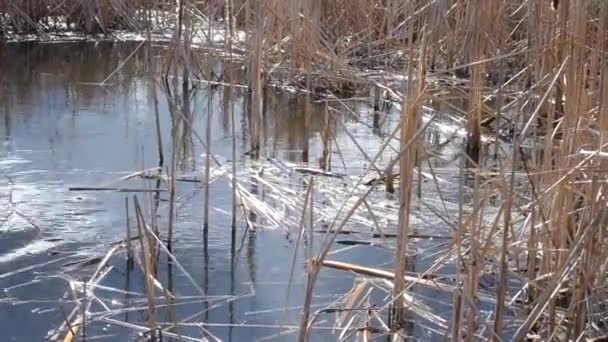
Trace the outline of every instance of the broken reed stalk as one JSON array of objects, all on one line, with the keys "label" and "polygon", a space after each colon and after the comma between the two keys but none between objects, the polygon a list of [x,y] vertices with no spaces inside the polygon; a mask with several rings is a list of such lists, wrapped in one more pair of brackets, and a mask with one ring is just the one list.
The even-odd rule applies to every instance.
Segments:
[{"label": "broken reed stalk", "polygon": [[[495,308],[495,317],[493,337],[493,341],[499,341],[503,331],[504,308],[507,289],[508,265],[508,250],[509,230],[511,218],[512,194],[513,194],[515,179],[515,166],[513,166],[509,183],[504,182],[503,188],[506,193],[503,227],[502,228],[502,239],[500,251],[499,268],[499,283],[497,289],[497,300]],[[515,155],[516,148],[513,148],[514,153]]]},{"label": "broken reed stalk", "polygon": [[173,253],[170,252],[167,247],[165,247],[160,238],[149,226],[144,224],[141,228],[146,230],[148,234],[148,237],[151,237],[167,255],[167,256],[178,268],[184,275],[188,280],[193,287],[193,288],[197,290],[201,296],[206,296],[206,293],[192,277],[178,260]]},{"label": "broken reed stalk", "polygon": [[153,272],[154,266],[153,266],[155,258],[151,253],[151,242],[148,238],[148,233],[145,227],[145,222],[139,202],[136,196],[133,197],[138,233],[143,260],[144,269],[145,285],[148,308],[148,322],[149,330],[152,331],[156,329],[156,321],[155,298],[153,278],[154,278]]},{"label": "broken reed stalk", "polygon": [[[387,271],[355,264],[331,260],[323,260],[322,266],[341,270],[348,271],[367,276],[379,278],[388,280],[395,281],[396,275],[392,272]],[[404,276],[402,281],[438,290],[451,292],[455,289],[453,285],[445,284],[431,280],[405,275]]]},{"label": "broken reed stalk", "polygon": [[[314,187],[312,187],[310,195],[309,208],[309,231],[307,237],[308,247],[307,249],[311,252],[309,253],[313,253],[314,249],[314,223],[315,225],[314,216],[314,209],[315,191]],[[315,178],[310,178],[313,179]]]},{"label": "broken reed stalk", "polygon": [[[463,269],[462,259],[462,235],[459,234],[454,237],[456,246],[456,268],[458,271],[456,277],[457,288],[453,296],[453,307],[452,318],[451,335],[452,339],[460,339],[461,327],[462,326],[463,298],[461,269]],[[465,181],[465,175],[466,161],[462,152],[459,159],[459,187],[458,216],[458,230],[462,232],[464,229],[464,202],[465,191],[464,187]]]},{"label": "broken reed stalk", "polygon": [[232,180],[231,178],[232,186],[232,214],[231,216],[232,220],[231,224],[233,239],[236,235],[237,209],[238,198],[237,191],[237,157],[236,148],[237,150],[236,131],[235,101],[231,101],[230,106],[231,129],[232,135]]},{"label": "broken reed stalk", "polygon": [[323,104],[324,112],[324,127],[322,135],[322,153],[319,159],[319,168],[324,171],[331,171],[331,135],[333,134],[332,129],[332,123],[333,121],[332,116],[328,109],[329,107],[328,102],[324,100],[324,106]]},{"label": "broken reed stalk", "polygon": [[[88,282],[90,290],[84,293],[85,297],[83,299],[82,304],[78,304],[64,320],[61,325],[57,328],[49,339],[51,341],[59,341],[64,330],[67,330],[66,334],[63,339],[65,341],[73,341],[86,320],[85,316],[87,315],[93,302],[92,299],[94,295],[94,288],[106,278],[113,268],[113,266],[106,267],[109,260],[119,250],[120,246],[114,246],[107,252],[101,260],[98,267],[90,277]],[[91,296],[91,300],[84,299]]]},{"label": "broken reed stalk", "polygon": [[134,188],[129,188],[109,187],[71,187],[67,189],[70,191],[112,191],[119,192],[142,193],[151,193],[166,192],[166,189],[156,189]]},{"label": "broken reed stalk", "polygon": [[288,280],[288,284],[286,298],[286,306],[290,305],[289,304],[290,295],[293,277],[296,265],[300,243],[305,233],[305,222],[307,211],[307,207],[309,204],[309,199],[311,198],[314,187],[314,178],[310,177],[307,185],[307,189],[305,197],[299,224],[299,228],[297,232],[296,231],[297,236],[294,250],[293,255],[291,267]]},{"label": "broken reed stalk", "polygon": [[[467,332],[465,338],[466,341],[474,341],[475,335],[478,328],[479,310],[478,303],[479,281],[482,269],[481,264],[483,259],[482,236],[483,232],[482,218],[484,205],[483,203],[480,182],[480,176],[476,169],[467,169],[467,172],[474,172],[473,176],[472,213],[469,218],[469,220],[465,226],[469,236],[469,244],[470,244],[468,256],[470,260],[464,263],[464,272],[466,276],[464,284],[464,298],[467,305],[466,318],[466,323]],[[474,168],[479,166],[467,155],[467,162]]]},{"label": "broken reed stalk", "polygon": [[129,204],[129,198],[125,196],[125,206],[126,222],[127,238],[126,242],[127,254],[127,267],[129,270],[132,269],[133,265],[133,251],[131,245],[131,229],[130,225]]},{"label": "broken reed stalk", "polygon": [[[180,144],[178,143],[179,125],[188,115],[185,111],[188,106],[189,98],[187,94],[188,84],[187,78],[184,77],[183,82],[182,107],[185,112],[181,112],[177,105],[176,101],[177,95],[172,100],[170,95],[166,95],[169,103],[169,109],[171,113],[171,157],[169,207],[168,237],[167,246],[171,252],[173,249],[173,242],[175,214],[175,196],[176,192],[175,185],[175,181],[177,165],[177,157],[180,150]],[[182,52],[182,34],[184,23],[184,0],[179,0],[176,8],[177,16],[176,28],[177,32],[172,41],[172,47],[166,67],[165,77],[164,77],[166,92],[171,95],[171,91],[167,77],[172,67],[173,69],[173,91],[177,94],[178,90],[178,68],[181,62],[183,69],[184,76],[188,76],[187,71],[185,51],[186,47]],[[178,117],[177,113],[183,114]]]},{"label": "broken reed stalk", "polygon": [[[85,330],[86,316],[93,302],[93,293],[91,292],[87,295],[85,290],[83,295],[91,296],[91,300],[87,300],[87,297],[83,297],[82,305],[75,308],[55,333],[49,340],[52,341],[59,341],[61,331],[67,327],[67,332],[63,339],[64,342],[71,342],[76,340],[80,330],[83,337],[86,332]],[[91,279],[92,289],[110,273],[113,268],[112,266],[107,268],[101,273],[97,274],[97,278]],[[113,254],[116,250],[111,250]],[[70,318],[75,320],[70,322]],[[82,312],[78,312],[79,308]]]},{"label": "broken reed stalk", "polygon": [[[152,98],[153,102],[155,119],[156,137],[158,157],[158,168],[156,185],[156,189],[160,189],[162,182],[162,177],[164,166],[164,154],[160,116],[160,112],[158,106],[158,99],[156,86],[156,82],[151,82],[152,94]],[[154,195],[153,220],[154,230],[159,231],[157,217],[158,209],[160,205],[160,193],[156,192]],[[170,191],[174,191],[175,181],[171,179],[169,185]],[[168,244],[171,244],[172,238],[172,230],[170,235],[168,233]],[[149,57],[151,54],[151,40],[147,50]],[[153,76],[151,72],[149,76],[151,81],[153,80]],[[148,10],[148,16],[150,15]],[[150,40],[149,36],[147,40]],[[172,174],[173,179],[174,174]]]},{"label": "broken reed stalk", "polygon": [[[83,291],[82,306],[81,304],[82,310],[81,314],[82,320],[81,327],[81,337],[83,341],[86,341],[87,313],[87,285],[86,278],[83,282]],[[70,328],[70,332],[74,332],[71,330]]]},{"label": "broken reed stalk", "polygon": [[171,149],[171,163],[169,171],[170,172],[169,187],[169,200],[168,219],[167,246],[169,250],[173,250],[174,223],[175,219],[175,209],[176,183],[175,181],[177,165],[177,155],[179,148],[177,141],[178,127],[179,118],[175,114],[176,110],[171,102],[168,106],[172,112],[171,127],[171,140],[172,144]]}]

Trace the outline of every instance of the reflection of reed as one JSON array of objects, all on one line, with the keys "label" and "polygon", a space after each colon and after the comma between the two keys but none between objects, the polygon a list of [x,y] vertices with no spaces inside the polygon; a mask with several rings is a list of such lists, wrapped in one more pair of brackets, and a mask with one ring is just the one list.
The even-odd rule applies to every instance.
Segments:
[{"label": "reflection of reed", "polygon": [[171,115],[171,160],[169,180],[170,184],[169,189],[170,192],[169,197],[168,237],[167,246],[171,253],[173,250],[173,238],[175,215],[175,180],[177,164],[177,133],[177,124],[179,119],[176,110],[175,102],[171,98],[171,89],[168,81],[165,77],[162,83],[168,104],[169,111]]},{"label": "reflection of reed", "polygon": [[321,155],[319,159],[319,169],[326,171],[331,171],[331,146],[333,133],[333,124],[334,120],[333,116],[329,111],[327,102],[325,102],[324,109],[324,127],[322,133],[322,151]]},{"label": "reflection of reed", "polygon": [[[3,107],[9,109],[16,103],[35,103],[52,96],[53,100],[63,97],[65,103],[76,102],[85,107],[92,107],[100,97],[106,94],[118,94],[125,98],[133,95],[131,81],[142,73],[144,69],[143,64],[144,52],[141,48],[126,64],[121,67],[118,82],[106,84],[104,88],[93,86],[108,77],[125,58],[132,53],[137,44],[127,43],[116,44],[108,42],[100,42],[95,44],[83,43],[64,43],[48,44],[26,43],[11,45],[10,49],[0,49],[0,72],[3,76],[0,80],[0,85],[3,94],[0,98]],[[33,113],[25,112],[26,117]]]},{"label": "reflection of reed", "polygon": [[12,133],[11,135],[12,122],[11,115],[12,117],[11,110],[11,98],[13,97],[7,96],[0,96],[0,102],[2,103],[3,111],[4,134],[4,140],[8,141],[11,139]]},{"label": "reflection of reed", "polygon": [[[231,237],[232,245],[236,239],[237,209],[237,139],[235,109],[235,105],[236,99],[234,95],[234,89],[230,86],[225,86],[223,94],[223,122],[230,121],[230,132],[232,144],[231,149],[231,160],[232,176],[231,185],[232,189],[231,214]],[[233,76],[235,70],[232,59],[225,64],[224,73],[227,83],[229,84],[237,78]]]},{"label": "reflection of reed", "polygon": [[[303,135],[302,154],[302,161],[308,164],[309,156],[309,127],[311,119],[311,96],[310,87],[308,87],[305,100],[304,109],[304,114],[302,134]],[[307,84],[310,85],[310,82]]]},{"label": "reflection of reed", "polygon": [[[237,146],[235,108],[235,100],[232,87],[229,86],[224,88],[223,115],[226,119],[223,121],[230,121],[230,133],[232,138],[231,155],[232,161],[231,165],[232,171],[231,188],[232,186],[231,215],[230,262],[230,295],[234,297],[235,291],[235,281],[237,269],[237,251],[236,247],[237,225],[237,205],[238,201],[237,194]],[[226,40],[229,53],[229,61],[224,64],[224,69],[223,73],[229,85],[238,78],[233,76],[236,70],[233,63],[232,46],[232,36],[233,30],[231,22],[231,1],[229,0],[226,7],[226,22],[228,26],[228,31],[232,33]],[[232,342],[233,336],[233,329],[235,322],[235,301],[230,301],[228,305],[229,317],[229,322],[228,341]]]},{"label": "reflection of reed", "polygon": [[182,78],[181,107],[181,114],[180,116],[177,133],[179,146],[176,146],[178,153],[178,168],[183,172],[188,169],[195,170],[194,146],[192,134],[193,135],[191,124],[194,120],[194,112],[191,108],[191,104],[195,98],[195,93],[191,91],[187,68],[184,68]]}]

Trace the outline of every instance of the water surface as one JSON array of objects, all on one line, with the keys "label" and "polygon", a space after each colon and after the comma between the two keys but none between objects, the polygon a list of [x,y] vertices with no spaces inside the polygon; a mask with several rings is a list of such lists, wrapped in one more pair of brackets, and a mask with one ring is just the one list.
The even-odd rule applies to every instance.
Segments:
[{"label": "water surface", "polygon": [[[159,166],[155,118],[158,113],[165,159],[162,170],[170,168],[172,122],[169,96],[159,76],[162,66],[163,46],[149,48],[138,43],[83,42],[6,44],[0,47],[0,288],[5,289],[0,298],[0,327],[6,340],[25,341],[42,340],[61,323],[83,293],[70,290],[70,281],[86,281],[98,265],[86,266],[73,263],[104,255],[114,243],[126,237],[125,197],[133,203],[133,194],[96,191],[69,191],[70,186],[106,186],[131,173]],[[168,269],[166,255],[159,257],[158,279],[175,292],[178,299],[168,304],[158,292],[156,320],[165,328],[178,321],[182,324],[167,331],[192,338],[215,337],[226,341],[294,340],[306,283],[305,258],[320,246],[321,233],[304,247],[299,248],[289,302],[286,298],[300,212],[286,204],[302,204],[309,175],[287,173],[281,166],[318,168],[326,133],[324,105],[313,103],[307,116],[304,97],[270,89],[265,96],[262,157],[258,162],[249,158],[249,109],[246,92],[240,87],[214,86],[210,89],[205,82],[191,82],[189,115],[193,127],[179,128],[178,176],[203,179],[206,150],[197,138],[205,139],[207,116],[211,107],[211,150],[223,167],[212,166],[220,175],[210,186],[210,223],[208,240],[205,244],[202,227],[204,202],[202,183],[181,182],[177,183],[175,256],[206,294],[203,298],[180,269]],[[345,178],[319,177],[314,230],[325,229],[352,186],[369,165],[361,151],[372,158],[395,125],[397,109],[385,111],[382,127],[373,128],[369,101],[331,102],[335,139],[331,139],[331,172],[349,175]],[[127,270],[123,252],[111,259],[112,270],[102,284],[108,288],[95,290],[99,300],[92,303],[87,335],[110,341],[139,339],[137,330],[128,324],[145,327],[148,320],[143,273],[139,267]],[[236,234],[232,235],[231,220],[232,193],[226,173],[230,170],[233,140],[236,144],[239,182],[254,195],[263,200],[293,226],[283,226],[255,213],[242,214],[240,207]],[[391,270],[394,241],[375,239],[379,246],[347,245],[350,240],[373,241],[371,236],[345,236],[332,258]],[[326,307],[340,307],[356,276],[340,271],[325,270],[316,287],[313,311]],[[443,178],[444,208],[456,220],[458,193],[458,175],[448,169],[458,148],[449,144],[442,147],[443,159],[434,160],[435,172]],[[372,206],[383,212],[375,219],[386,233],[395,232],[397,199],[378,190],[369,198]],[[450,229],[419,203],[413,218],[413,233],[449,236]],[[452,295],[415,287],[413,291],[419,299],[432,305],[437,315],[448,321]],[[138,196],[149,218],[156,217],[163,234],[168,224],[168,193],[161,193],[158,213],[153,215],[154,195],[141,192]],[[311,340],[336,340],[340,332],[331,330],[336,314],[319,313],[317,326],[326,328],[312,330]],[[366,210],[360,209],[346,229],[372,232],[375,223]],[[412,252],[438,252],[447,241],[421,239],[412,246]],[[409,334],[422,338],[442,338],[425,324],[412,324]],[[421,183],[424,200],[438,206],[435,183],[427,181]],[[435,258],[413,257],[408,272],[423,272]],[[154,188],[156,181],[137,178],[117,184],[131,188]],[[438,145],[450,139],[450,133],[437,128],[426,135],[428,140]],[[178,101],[182,83],[168,80],[171,99]],[[385,297],[377,290],[371,297],[370,304],[381,306]],[[260,179],[285,189],[283,199]],[[378,163],[385,166],[395,152],[389,148]],[[231,71],[235,83],[243,83],[239,67]],[[223,72],[221,64],[212,64],[218,75]],[[236,134],[232,135],[232,112],[234,111]],[[255,229],[246,229],[246,217]]]}]

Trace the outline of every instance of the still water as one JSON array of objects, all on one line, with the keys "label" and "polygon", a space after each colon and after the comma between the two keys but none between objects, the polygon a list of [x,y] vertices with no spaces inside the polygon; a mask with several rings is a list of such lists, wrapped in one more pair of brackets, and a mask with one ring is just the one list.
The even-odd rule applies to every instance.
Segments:
[{"label": "still water", "polygon": [[[70,187],[104,187],[131,173],[159,166],[156,117],[158,118],[165,161],[163,170],[170,168],[172,141],[171,94],[180,90],[163,87],[160,77],[165,48],[142,46],[138,43],[79,42],[75,43],[33,43],[0,45],[0,284],[0,327],[5,341],[42,341],[63,322],[83,293],[70,287],[70,283],[87,280],[98,264],[82,264],[92,257],[103,257],[115,242],[126,238],[125,198],[134,194],[100,191],[69,191]],[[252,214],[238,216],[236,234],[232,236],[231,215],[232,192],[226,170],[230,170],[233,141],[236,145],[237,165],[243,186],[297,226],[301,213],[283,204],[269,186],[255,179],[273,176],[289,193],[303,201],[306,187],[303,176],[293,177],[276,168],[277,164],[318,169],[325,139],[325,107],[314,102],[306,119],[304,97],[269,89],[265,95],[262,157],[259,162],[249,159],[248,98],[242,87],[208,86],[193,77],[189,107],[192,126],[179,132],[177,160],[178,176],[190,179],[203,179],[206,150],[198,139],[205,140],[207,116],[211,108],[211,150],[225,170],[210,186],[209,240],[205,244],[202,231],[204,200],[202,183],[184,182],[177,183],[174,250],[176,258],[206,295],[202,296],[179,269],[168,270],[166,254],[159,257],[157,278],[177,295],[170,303],[158,292],[156,322],[165,330],[189,340],[207,338],[228,341],[294,341],[306,284],[305,258],[319,248],[321,233],[298,250],[290,294],[287,300],[289,276],[296,248],[293,229]],[[363,173],[369,164],[361,151],[373,158],[395,123],[389,110],[381,128],[372,128],[369,100],[331,105],[342,111],[333,124],[331,154],[332,172],[348,175],[342,180],[319,180],[321,189],[318,199],[328,212],[316,214],[313,230],[324,229],[352,184],[349,179]],[[127,269],[123,252],[108,261],[113,268],[95,292],[86,333],[89,339],[112,341],[141,339],[138,327],[147,327],[148,315],[142,268]],[[331,258],[391,270],[394,242],[382,240],[376,245],[337,244]],[[356,275],[324,269],[316,287],[312,311],[344,305]],[[371,197],[371,205],[385,211],[375,220],[388,232],[395,232],[397,198],[379,191]],[[450,229],[421,206],[413,219],[414,233],[447,235]],[[413,287],[418,299],[432,306],[437,316],[449,320],[451,295]],[[162,192],[157,213],[153,214],[154,196],[150,193],[137,193],[147,217],[156,217],[163,234],[168,224],[168,193]],[[311,333],[311,341],[337,340],[342,331],[332,329],[337,314],[321,312]],[[444,172],[444,211],[457,212],[457,174]],[[440,327],[412,323],[410,335],[426,339],[441,338]],[[446,246],[443,239],[417,241],[412,251],[436,253]],[[137,177],[118,183],[125,188],[153,188],[157,181]],[[375,224],[363,211],[347,229],[368,229]],[[434,260],[412,257],[410,272],[422,272]],[[439,176],[443,167],[451,163],[449,146],[441,152],[448,156],[434,165]],[[385,294],[377,291],[370,296],[370,305],[382,306]],[[438,142],[445,138],[439,129],[426,138]],[[433,193],[435,184],[423,183],[423,193]],[[392,150],[380,158],[379,165],[388,163]],[[243,73],[238,67],[230,71],[236,80]],[[212,69],[216,75],[226,71],[214,64]],[[256,229],[246,229],[246,218]],[[232,133],[232,111],[236,133]],[[345,334],[353,340],[355,331]]]}]

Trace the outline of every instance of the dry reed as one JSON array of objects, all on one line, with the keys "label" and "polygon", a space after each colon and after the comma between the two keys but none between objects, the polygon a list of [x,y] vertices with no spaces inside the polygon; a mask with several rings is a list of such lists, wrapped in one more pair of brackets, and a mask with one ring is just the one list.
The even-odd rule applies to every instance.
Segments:
[{"label": "dry reed", "polygon": [[[606,243],[606,146],[608,82],[608,3],[596,0],[529,1],[523,0],[337,0],[325,1],[303,0],[231,0],[217,6],[211,1],[192,2],[180,1],[174,56],[181,66],[190,66],[182,34],[183,19],[200,20],[190,13],[202,13],[208,18],[225,17],[223,43],[246,56],[251,103],[250,129],[252,157],[262,156],[264,93],[268,81],[286,82],[316,94],[348,95],[374,87],[374,108],[380,107],[380,89],[384,89],[402,110],[399,125],[381,151],[399,134],[398,156],[383,168],[376,166],[374,157],[364,176],[372,169],[382,169],[392,185],[392,166],[399,163],[399,218],[390,304],[394,307],[391,333],[397,336],[406,314],[409,290],[405,275],[410,241],[412,204],[424,201],[413,197],[414,177],[424,171],[421,160],[427,144],[416,141],[428,125],[422,125],[422,111],[431,100],[446,103],[455,97],[465,103],[462,121],[466,139],[458,155],[462,162],[458,224],[441,260],[452,260],[457,268],[452,326],[443,332],[453,340],[482,338],[495,340],[537,338],[549,340],[563,335],[572,340],[605,336],[607,330],[605,321],[607,252]],[[2,32],[49,32],[51,18],[67,17],[72,26],[89,33],[123,27],[140,29],[147,23],[130,14],[146,9],[172,9],[163,1],[143,3],[92,1],[89,7],[78,1],[62,1],[58,8],[50,6],[51,0],[3,2],[0,11]],[[359,181],[344,196],[318,255],[311,259],[300,336],[303,342],[312,326],[310,310],[315,283],[322,266],[338,267],[325,260],[337,237],[372,190],[357,192]],[[274,227],[289,222],[238,181],[235,163],[231,177],[234,195],[248,212],[256,212]],[[321,172],[331,169],[333,116],[329,111],[316,115],[306,108],[307,120],[323,122]],[[481,312],[482,278],[486,267],[493,268],[498,282],[491,312]],[[308,191],[305,199],[288,203],[299,210],[311,195]],[[423,274],[434,274],[445,266],[437,262]],[[503,201],[496,213],[489,210],[491,200]],[[446,222],[454,221],[438,209],[432,213]],[[298,234],[302,234],[306,210],[301,211]],[[373,313],[361,322],[367,334]],[[368,276],[387,278],[386,274],[364,270]],[[519,288],[509,281],[514,278],[524,279]],[[376,113],[372,126],[382,126]],[[208,45],[214,45],[210,25]],[[148,233],[140,229],[140,237],[144,242]],[[246,41],[235,38],[242,30]],[[71,2],[77,14],[66,9]],[[431,170],[434,185],[440,182]],[[207,156],[212,155],[206,140]],[[172,111],[180,111],[173,102]]]}]

